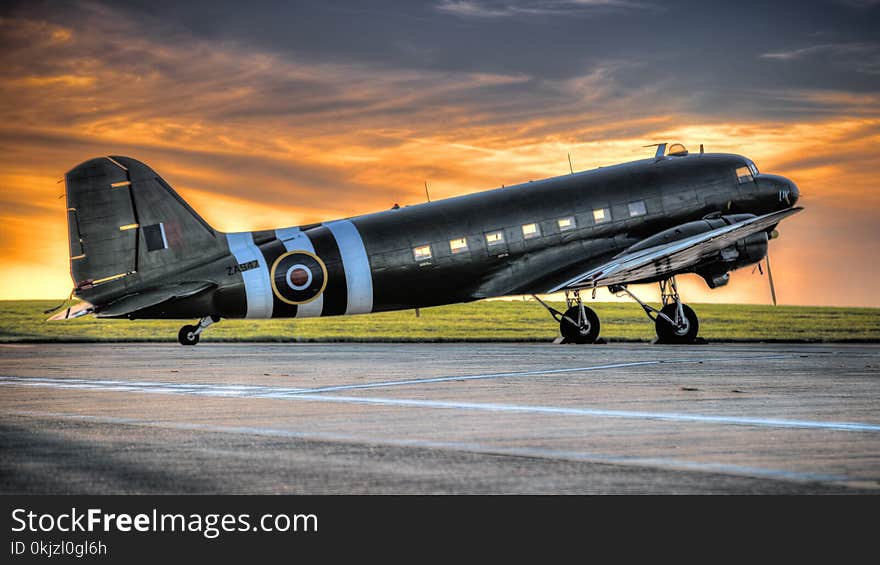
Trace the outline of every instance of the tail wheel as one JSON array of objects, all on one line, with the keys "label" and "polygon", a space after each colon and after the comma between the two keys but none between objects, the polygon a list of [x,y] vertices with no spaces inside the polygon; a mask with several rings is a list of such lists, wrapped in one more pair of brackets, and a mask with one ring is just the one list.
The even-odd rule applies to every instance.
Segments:
[{"label": "tail wheel", "polygon": [[[682,310],[684,314],[684,318],[678,326],[672,324],[662,316],[657,316],[655,323],[656,332],[658,337],[658,341],[662,343],[679,344],[693,343],[699,330],[699,321],[697,315],[689,306],[682,304]],[[661,313],[669,317],[670,319],[675,320],[677,307],[676,303],[669,303],[661,309]]]},{"label": "tail wheel", "polygon": [[198,326],[192,325],[185,325],[180,330],[178,334],[178,340],[181,345],[195,346],[199,341],[199,334],[195,334],[195,332],[198,328]]},{"label": "tail wheel", "polygon": [[600,327],[599,318],[593,310],[585,306],[583,308],[583,312],[584,316],[581,315],[581,307],[575,305],[566,311],[560,323],[560,332],[567,342],[581,344],[590,344],[595,342],[599,335]]}]

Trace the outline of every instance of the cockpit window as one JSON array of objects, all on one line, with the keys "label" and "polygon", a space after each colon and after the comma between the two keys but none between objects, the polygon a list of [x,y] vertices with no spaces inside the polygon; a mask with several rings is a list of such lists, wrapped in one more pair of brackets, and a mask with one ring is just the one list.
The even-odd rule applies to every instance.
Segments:
[{"label": "cockpit window", "polygon": [[747,166],[737,167],[736,171],[737,179],[739,184],[743,184],[749,182],[754,182],[754,177],[750,167]]},{"label": "cockpit window", "polygon": [[751,161],[747,161],[747,164],[750,170],[755,177],[757,177],[759,173],[759,172],[755,164]]}]

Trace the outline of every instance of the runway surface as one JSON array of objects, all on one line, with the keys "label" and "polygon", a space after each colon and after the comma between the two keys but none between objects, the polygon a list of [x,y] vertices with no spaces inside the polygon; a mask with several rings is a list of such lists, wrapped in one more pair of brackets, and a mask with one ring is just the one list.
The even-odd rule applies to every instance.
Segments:
[{"label": "runway surface", "polygon": [[304,494],[407,493],[880,493],[880,345],[729,345],[677,346],[637,345],[561,346],[528,344],[203,344],[190,348],[167,344],[0,344],[0,493],[295,493]]}]

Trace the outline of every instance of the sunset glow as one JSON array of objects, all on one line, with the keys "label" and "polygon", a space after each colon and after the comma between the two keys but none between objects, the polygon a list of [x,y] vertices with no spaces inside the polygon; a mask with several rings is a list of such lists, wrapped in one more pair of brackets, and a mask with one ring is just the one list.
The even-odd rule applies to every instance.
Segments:
[{"label": "sunset glow", "polygon": [[[432,65],[397,65],[327,54],[276,50],[256,42],[195,34],[136,12],[95,3],[74,3],[57,14],[23,5],[0,18],[0,184],[1,298],[60,298],[70,293],[63,174],[78,163],[96,156],[121,153],[154,167],[210,224],[223,231],[265,229],[350,216],[423,201],[425,180],[436,199],[568,173],[568,153],[577,171],[651,156],[650,142],[682,142],[692,150],[740,153],[752,158],[762,172],[781,174],[797,182],[806,211],[783,224],[770,249],[780,304],[879,306],[877,253],[880,201],[880,99],[877,67],[848,70],[871,84],[866,88],[829,83],[826,88],[745,88],[737,96],[750,104],[710,103],[675,95],[668,80],[649,78],[633,85],[634,61],[621,57],[599,62],[573,76]],[[699,278],[688,278],[682,288],[689,302],[770,302],[766,279],[746,268],[735,273],[728,287],[710,292]],[[771,58],[744,52],[752,65],[782,69],[792,62],[775,49]],[[432,17],[458,25],[470,15],[435,9]],[[876,65],[879,50],[860,57]],[[470,25],[501,25],[484,17]]]}]

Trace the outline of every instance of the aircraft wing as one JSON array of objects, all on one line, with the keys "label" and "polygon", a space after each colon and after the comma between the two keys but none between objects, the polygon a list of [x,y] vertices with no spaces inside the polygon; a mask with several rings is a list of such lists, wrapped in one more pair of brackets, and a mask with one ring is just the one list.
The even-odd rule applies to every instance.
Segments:
[{"label": "aircraft wing", "polygon": [[547,293],[627,283],[676,273],[700,263],[705,258],[731,245],[738,240],[752,234],[767,230],[783,219],[802,210],[802,207],[794,207],[749,219],[665,244],[660,245],[617,256],[605,263],[589,270],[547,291]]},{"label": "aircraft wing", "polygon": [[189,282],[159,287],[142,292],[127,295],[105,306],[95,307],[94,312],[96,317],[113,317],[122,316],[146,308],[157,305],[172,299],[189,297],[216,286],[215,283],[201,281],[199,282]]}]

